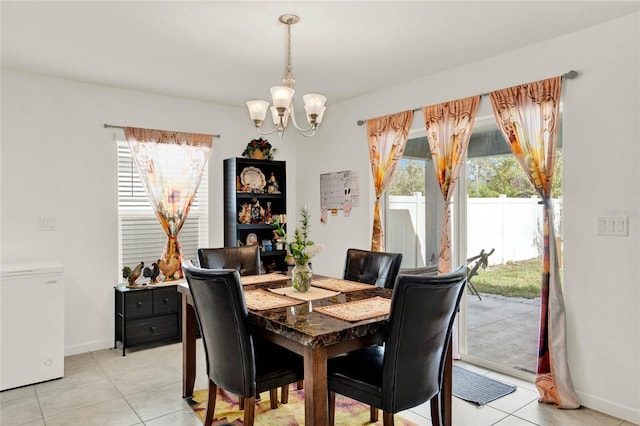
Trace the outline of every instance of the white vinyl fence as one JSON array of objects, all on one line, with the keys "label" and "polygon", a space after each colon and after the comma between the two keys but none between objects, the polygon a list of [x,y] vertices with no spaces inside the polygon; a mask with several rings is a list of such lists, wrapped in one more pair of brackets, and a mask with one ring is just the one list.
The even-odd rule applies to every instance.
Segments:
[{"label": "white vinyl fence", "polygon": [[[542,248],[542,232],[543,210],[538,197],[524,198],[509,198],[502,196],[496,198],[467,198],[467,259],[476,255],[483,249],[487,251],[496,249],[489,259],[489,264],[504,264],[509,261],[523,260],[540,257]],[[387,207],[389,218],[385,231],[386,239],[386,251],[403,252],[403,264],[407,265],[422,266],[430,263],[431,253],[426,253],[426,238],[433,238],[439,242],[439,228],[436,235],[427,236],[425,230],[425,197],[417,193],[412,196],[389,196]],[[562,199],[553,199],[553,208],[557,236],[562,237]]]}]

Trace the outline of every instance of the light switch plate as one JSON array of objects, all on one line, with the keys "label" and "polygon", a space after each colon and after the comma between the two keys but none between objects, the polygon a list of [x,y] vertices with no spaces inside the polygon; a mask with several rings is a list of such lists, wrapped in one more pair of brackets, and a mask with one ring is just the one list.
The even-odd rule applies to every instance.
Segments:
[{"label": "light switch plate", "polygon": [[596,217],[596,235],[605,236],[628,236],[628,216],[604,216],[602,217]]},{"label": "light switch plate", "polygon": [[39,220],[40,226],[40,231],[53,231],[57,230],[56,217],[54,216],[40,216]]}]

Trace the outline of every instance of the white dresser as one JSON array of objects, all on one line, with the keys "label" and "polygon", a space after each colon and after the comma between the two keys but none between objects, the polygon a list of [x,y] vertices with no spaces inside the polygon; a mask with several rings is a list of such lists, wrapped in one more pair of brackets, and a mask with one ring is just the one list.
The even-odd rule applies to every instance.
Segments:
[{"label": "white dresser", "polygon": [[65,300],[64,271],[62,264],[47,262],[27,264],[7,264],[0,267],[0,390],[4,390],[58,378],[64,376],[64,334]]}]

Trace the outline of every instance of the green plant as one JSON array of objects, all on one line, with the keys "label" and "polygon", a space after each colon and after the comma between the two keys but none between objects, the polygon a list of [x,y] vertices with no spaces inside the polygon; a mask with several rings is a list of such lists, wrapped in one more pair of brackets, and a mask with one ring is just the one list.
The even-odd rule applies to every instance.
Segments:
[{"label": "green plant", "polygon": [[279,237],[285,239],[286,239],[286,231],[284,225],[285,227],[286,219],[286,215],[277,215],[273,217],[271,224],[275,229],[273,232]]},{"label": "green plant", "polygon": [[316,245],[313,241],[309,239],[309,231],[311,226],[310,221],[310,215],[305,205],[301,210],[300,228],[296,228],[293,235],[293,241],[287,244],[288,250],[288,254],[294,259],[296,263],[306,263],[318,252],[322,249],[322,245]]},{"label": "green plant", "polygon": [[246,158],[251,158],[254,151],[259,150],[263,152],[265,159],[269,160],[273,160],[273,154],[277,151],[272,146],[267,140],[262,138],[257,138],[259,139],[254,139],[249,142],[241,155]]}]

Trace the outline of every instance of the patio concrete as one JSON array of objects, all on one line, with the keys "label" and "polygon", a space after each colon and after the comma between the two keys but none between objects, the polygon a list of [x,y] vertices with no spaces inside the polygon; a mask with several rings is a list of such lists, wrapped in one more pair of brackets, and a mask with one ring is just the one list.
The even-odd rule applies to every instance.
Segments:
[{"label": "patio concrete", "polygon": [[467,293],[467,351],[469,355],[490,361],[519,370],[535,374],[537,363],[537,351],[540,304],[540,298],[528,299],[480,293],[481,301],[477,296]]}]

